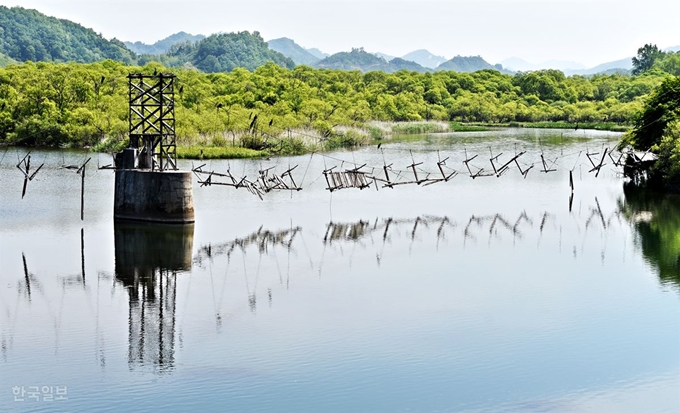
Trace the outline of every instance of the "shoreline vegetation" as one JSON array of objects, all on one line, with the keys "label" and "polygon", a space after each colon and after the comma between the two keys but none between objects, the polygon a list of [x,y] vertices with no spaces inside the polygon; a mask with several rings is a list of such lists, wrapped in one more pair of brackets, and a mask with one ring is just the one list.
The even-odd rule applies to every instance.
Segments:
[{"label": "shoreline vegetation", "polygon": [[619,132],[630,130],[620,125],[608,123],[589,123],[577,125],[563,122],[546,122],[534,123],[530,122],[497,124],[491,123],[481,123],[465,124],[458,122],[430,122],[426,121],[404,122],[382,122],[372,121],[362,128],[345,128],[336,134],[326,138],[314,130],[293,131],[282,137],[264,137],[256,150],[240,146],[242,137],[236,139],[233,143],[224,139],[207,139],[202,142],[185,142],[177,147],[177,158],[182,159],[236,159],[309,154],[313,152],[325,152],[344,148],[348,149],[391,141],[392,136],[405,135],[468,132],[486,132],[506,128],[581,129],[605,130]]},{"label": "shoreline vegetation", "polygon": [[[175,109],[177,144],[181,147],[238,147],[277,154],[294,154],[311,150],[330,150],[380,139],[386,134],[433,133],[444,131],[477,131],[497,127],[544,127],[621,130],[630,126],[650,93],[671,75],[656,68],[635,77],[618,74],[568,77],[558,70],[542,70],[511,75],[488,69],[470,73],[447,71],[420,73],[403,70],[393,73],[348,71],[297,66],[291,70],[270,62],[251,71],[237,67],[229,72],[205,73],[189,68],[168,68],[157,62],[134,66],[111,60],[95,63],[64,63],[28,62],[0,68],[0,145],[85,148],[108,152],[117,151],[127,146],[128,122],[128,75],[132,73],[148,74],[173,72],[175,76]],[[245,153],[232,151],[235,157]]]},{"label": "shoreline vegetation", "polygon": [[[404,70],[393,73],[348,71],[297,66],[289,70],[270,62],[252,71],[236,68],[228,72],[204,73],[192,68],[168,68],[157,62],[134,66],[111,60],[94,63],[65,63],[27,62],[0,68],[0,146],[84,148],[99,152],[117,152],[128,146],[128,75],[135,73],[151,74],[171,72],[175,74],[175,110],[178,157],[186,159],[249,158],[304,154],[380,143],[398,135],[486,131],[507,127],[607,130],[625,132],[623,140],[638,150],[665,154],[653,169],[634,175],[637,180],[650,176],[677,183],[680,179],[680,145],[676,145],[679,127],[673,121],[678,105],[676,75],[655,66],[634,75],[612,74],[567,77],[557,69],[505,74],[492,70],[463,73],[448,71],[421,73]],[[651,131],[655,131],[654,140],[645,138]],[[649,112],[656,98],[658,108]]]}]

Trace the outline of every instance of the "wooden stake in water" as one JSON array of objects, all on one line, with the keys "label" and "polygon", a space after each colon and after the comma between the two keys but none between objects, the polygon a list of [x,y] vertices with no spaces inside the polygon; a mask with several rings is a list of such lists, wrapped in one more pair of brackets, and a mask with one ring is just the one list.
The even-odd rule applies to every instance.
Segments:
[{"label": "wooden stake in water", "polygon": [[85,171],[87,163],[92,159],[88,158],[82,166],[75,172],[81,174],[81,221],[84,220],[84,198],[85,176]]},{"label": "wooden stake in water", "polygon": [[84,220],[84,196],[85,176],[85,167],[83,167],[81,174],[81,221]]},{"label": "wooden stake in water", "polygon": [[85,278],[85,267],[84,246],[84,230],[85,229],[81,228],[81,265],[82,279],[83,285],[84,287],[86,283]]},{"label": "wooden stake in water", "polygon": [[30,152],[22,158],[16,166],[23,173],[24,177],[23,187],[22,192],[22,199],[24,198],[26,191],[28,181],[32,181],[32,180],[38,172],[44,165],[44,163],[39,166],[31,175],[30,173]]}]

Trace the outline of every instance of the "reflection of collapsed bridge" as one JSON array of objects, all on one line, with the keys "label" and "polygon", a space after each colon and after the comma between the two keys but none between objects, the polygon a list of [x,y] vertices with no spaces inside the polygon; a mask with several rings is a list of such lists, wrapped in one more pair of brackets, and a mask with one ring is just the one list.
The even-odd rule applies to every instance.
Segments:
[{"label": "reflection of collapsed bridge", "polygon": [[215,245],[210,244],[206,246],[201,247],[194,259],[194,262],[201,265],[205,259],[209,259],[215,256],[224,255],[230,256],[237,247],[243,252],[249,246],[256,245],[260,254],[266,254],[270,247],[281,246],[290,249],[295,237],[303,228],[297,227],[285,230],[275,231],[264,230],[261,226],[257,231],[243,238],[237,238],[233,240]]},{"label": "reflection of collapsed bridge", "polygon": [[[264,294],[267,302],[272,306],[272,300],[282,289],[286,290],[314,274],[320,276],[344,261],[348,261],[350,268],[355,257],[366,264],[372,262],[379,268],[403,253],[402,248],[407,248],[409,255],[418,247],[442,252],[455,248],[472,248],[495,244],[512,243],[513,246],[529,242],[537,248],[558,248],[576,256],[597,252],[603,261],[607,252],[607,238],[611,235],[620,236],[623,223],[620,209],[605,213],[596,198],[593,204],[569,215],[546,212],[530,214],[525,211],[512,215],[498,213],[482,215],[474,214],[463,218],[424,215],[413,218],[379,218],[349,222],[328,222],[322,232],[306,231],[299,226],[276,231],[260,228],[251,234],[220,243],[213,243],[201,246],[193,256],[194,273],[208,272],[210,279],[217,331],[221,330],[226,315],[239,311],[238,306],[229,310],[225,309],[226,280],[244,286],[249,310],[255,314],[259,303],[258,296]],[[237,281],[228,274],[238,274],[243,281]],[[586,239],[604,243],[597,247]]]},{"label": "reflection of collapsed bridge", "polygon": [[[387,241],[391,233],[405,233],[397,231],[397,227],[407,227],[406,234],[411,241],[416,241],[420,232],[431,232],[431,228],[435,228],[435,238],[440,241],[446,237],[446,231],[458,227],[457,223],[448,217],[421,216],[413,219],[399,219],[389,218],[380,220],[376,219],[373,223],[362,220],[352,223],[329,223],[323,238],[324,244],[332,244],[336,242],[354,242],[373,237],[375,234],[379,234],[383,241]],[[511,234],[514,239],[521,239],[532,229],[537,229],[540,236],[549,225],[557,226],[557,217],[551,213],[545,212],[537,218],[530,218],[526,212],[521,212],[516,219],[511,219],[501,214],[495,214],[479,216],[473,215],[461,222],[463,240],[475,240],[486,230],[489,235],[499,236],[501,231]],[[620,212],[614,212],[606,219],[596,198],[596,207],[590,207],[584,230],[590,229],[594,221],[601,223],[602,229],[606,231],[611,225],[614,219],[620,220]]]},{"label": "reflection of collapsed bridge", "polygon": [[[345,243],[363,243],[367,240],[375,241],[376,237],[383,241],[383,245],[390,242],[394,237],[408,239],[412,243],[433,239],[437,241],[448,240],[458,231],[463,241],[463,247],[467,241],[476,241],[486,234],[490,239],[502,239],[504,234],[512,237],[513,242],[524,239],[533,233],[539,237],[549,230],[562,230],[562,226],[575,226],[578,233],[585,237],[588,231],[597,228],[606,235],[613,226],[614,221],[621,224],[621,212],[617,210],[608,214],[604,213],[597,198],[593,205],[587,208],[585,214],[579,213],[578,219],[565,223],[558,222],[558,215],[547,212],[532,217],[524,211],[511,218],[504,214],[472,215],[465,219],[457,221],[447,216],[419,216],[415,218],[387,218],[370,220],[361,220],[349,223],[331,222],[327,224],[320,241],[324,247],[338,245]],[[290,252],[294,249],[298,239],[304,242],[302,227],[296,227],[279,231],[264,230],[262,227],[250,235],[219,244],[202,246],[194,257],[194,263],[203,267],[205,260],[211,260],[221,255],[231,256],[236,250],[245,254],[248,247],[255,246],[260,256],[266,256],[278,247]],[[314,263],[313,257],[307,256],[310,262]],[[317,265],[321,267],[323,262],[319,261]],[[578,218],[573,213],[572,218]],[[308,251],[306,243],[304,250]]]}]

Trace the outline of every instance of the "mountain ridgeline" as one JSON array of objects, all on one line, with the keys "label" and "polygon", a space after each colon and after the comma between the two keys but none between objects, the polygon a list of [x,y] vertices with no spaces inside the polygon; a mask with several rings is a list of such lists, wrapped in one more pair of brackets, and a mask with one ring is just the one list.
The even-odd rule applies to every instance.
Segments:
[{"label": "mountain ridgeline", "polygon": [[491,65],[479,56],[471,56],[467,57],[457,56],[452,59],[439,64],[435,69],[425,67],[413,61],[407,60],[403,58],[394,58],[388,61],[383,58],[367,52],[362,48],[355,48],[348,52],[341,52],[330,56],[314,64],[313,67],[320,68],[347,70],[358,70],[362,72],[366,72],[378,70],[388,73],[392,73],[402,70],[412,71],[423,73],[436,71],[449,70],[459,72],[473,72],[488,69],[497,70],[503,73],[513,73],[506,70],[500,65]]},{"label": "mountain ridgeline", "polygon": [[287,38],[280,38],[278,39],[274,39],[267,42],[269,48],[286,56],[293,60],[296,65],[305,65],[312,66],[327,56],[322,55],[321,57],[300,46],[291,39]]},{"label": "mountain ridgeline", "polygon": [[459,72],[475,72],[475,71],[488,69],[497,70],[501,72],[510,74],[511,72],[503,68],[501,64],[492,65],[487,62],[480,56],[471,56],[467,57],[457,56],[437,66],[436,70],[449,70]]},{"label": "mountain ridgeline", "polygon": [[[394,57],[381,53],[368,53],[362,47],[330,55],[315,49],[305,49],[286,37],[265,42],[258,32],[218,33],[207,37],[180,32],[150,45],[139,42],[122,42],[116,39],[107,40],[93,30],[69,21],[47,16],[36,11],[18,7],[8,8],[0,5],[0,67],[28,61],[45,62],[66,62],[89,63],[109,59],[133,65],[144,65],[153,61],[160,62],[166,67],[195,69],[210,73],[229,71],[239,67],[252,71],[270,61],[284,68],[291,68],[297,65],[306,65],[315,68],[353,70],[362,72],[377,71],[392,73],[403,70],[422,73],[442,71],[471,72],[489,69],[512,75],[513,70],[537,70],[543,68],[515,58],[504,61],[505,65],[488,63],[480,56],[457,56],[449,60],[423,49],[412,52],[400,57]],[[629,74],[633,62],[629,58],[599,65],[593,68],[567,70],[563,67],[578,65],[574,62],[563,62],[555,61],[551,64],[565,66],[557,68],[567,75],[616,74]],[[661,70],[671,73],[680,72],[675,62],[678,58],[672,56],[677,47],[666,49],[669,57]]]},{"label": "mountain ridgeline", "polygon": [[419,49],[402,56],[402,59],[414,62],[426,68],[434,69],[448,60],[444,57],[435,55],[424,49]]},{"label": "mountain ridgeline", "polygon": [[192,35],[183,31],[174,34],[164,39],[158,41],[151,45],[146,44],[138,41],[133,43],[127,41],[123,43],[132,51],[138,55],[142,55],[146,54],[157,55],[167,53],[171,48],[173,46],[180,43],[189,43],[194,44],[206,37],[203,35]]}]

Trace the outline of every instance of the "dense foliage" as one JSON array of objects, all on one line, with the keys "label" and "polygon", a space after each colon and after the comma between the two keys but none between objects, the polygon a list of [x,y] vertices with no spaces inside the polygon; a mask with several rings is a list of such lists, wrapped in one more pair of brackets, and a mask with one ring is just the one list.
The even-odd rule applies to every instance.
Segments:
[{"label": "dense foliage", "polygon": [[637,50],[637,56],[632,58],[632,63],[633,67],[632,72],[633,75],[637,75],[651,69],[656,61],[664,56],[664,52],[658,49],[657,45],[646,44],[642,47]]},{"label": "dense foliage", "polygon": [[637,56],[632,58],[632,63],[633,67],[631,71],[633,75],[638,75],[654,69],[660,70],[676,76],[680,75],[680,53],[671,51],[665,52],[659,49],[656,45],[650,44],[646,44],[637,50]]},{"label": "dense foliage", "polygon": [[115,39],[109,41],[93,31],[73,22],[46,16],[34,10],[29,10],[18,7],[8,8],[0,5],[0,53],[4,54],[17,61],[93,62],[108,59],[112,59],[128,63],[133,63],[134,59],[133,53],[129,51],[123,43]]},{"label": "dense foliage", "polygon": [[650,151],[658,155],[658,161],[642,169],[630,169],[631,178],[639,179],[641,174],[653,184],[661,184],[676,189],[680,189],[680,76],[668,77],[648,98],[642,111],[635,117],[634,128],[622,139],[622,146],[629,145],[640,151]]},{"label": "dense foliage", "polygon": [[[238,68],[228,73],[205,74],[191,69],[174,69],[179,78],[176,113],[178,134],[181,143],[237,143],[244,135],[272,136],[286,135],[291,130],[313,129],[323,136],[329,136],[344,126],[362,127],[370,120],[400,121],[433,120],[469,122],[600,122],[626,123],[643,107],[643,98],[666,78],[666,74],[653,70],[636,77],[613,75],[591,77],[566,77],[559,71],[550,70],[508,75],[492,70],[464,73],[449,72],[423,73],[400,71],[395,73],[330,70],[298,66],[291,70],[269,63],[252,71]],[[91,64],[28,63],[0,69],[0,143],[32,145],[99,145],[103,142],[123,142],[128,126],[127,74],[133,72],[169,71],[155,62],[138,68],[109,60]],[[259,120],[253,125],[255,114]]]}]

